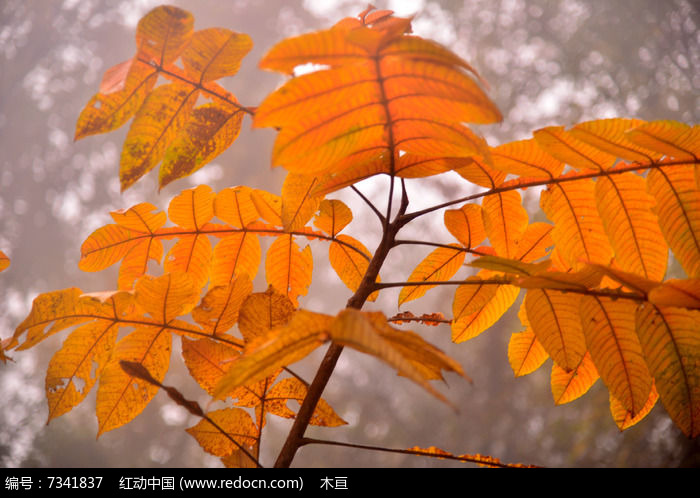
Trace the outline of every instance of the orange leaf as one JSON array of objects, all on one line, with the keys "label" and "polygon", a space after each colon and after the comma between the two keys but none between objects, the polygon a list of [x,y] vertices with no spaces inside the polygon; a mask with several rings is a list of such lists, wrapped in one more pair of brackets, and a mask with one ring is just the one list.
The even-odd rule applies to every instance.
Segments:
[{"label": "orange leaf", "polygon": [[134,115],[141,106],[155,84],[159,74],[156,69],[150,65],[136,59],[132,59],[109,69],[105,75],[106,79],[109,73],[116,68],[122,69],[128,64],[128,73],[125,79],[119,83],[116,90],[113,85],[108,85],[108,88],[100,88],[100,93],[94,95],[82,111],[76,124],[75,141],[90,135],[111,131],[120,127]]},{"label": "orange leaf", "polygon": [[498,285],[496,292],[490,300],[475,312],[465,316],[460,316],[459,320],[454,320],[451,326],[452,330],[452,341],[458,343],[474,338],[493,325],[510,307],[516,299],[519,293],[519,288],[509,285]]},{"label": "orange leaf", "polygon": [[549,154],[555,158],[580,170],[594,169],[592,170],[607,169],[612,167],[616,160],[615,156],[604,151],[591,146],[575,138],[571,133],[564,130],[564,127],[557,127],[553,126],[538,130],[533,133],[534,138],[540,146]]},{"label": "orange leaf", "polygon": [[204,330],[212,335],[220,335],[227,331],[238,321],[239,311],[244,301],[252,293],[253,285],[246,273],[234,279],[229,285],[211,288],[198,306],[192,310],[192,318],[201,325]]},{"label": "orange leaf", "polygon": [[601,378],[611,392],[633,416],[639,413],[647,402],[652,382],[635,329],[635,303],[623,300],[613,300],[607,297],[583,296],[581,300],[581,321],[588,349]]},{"label": "orange leaf", "polygon": [[204,450],[216,456],[228,456],[239,448],[231,439],[247,449],[255,444],[257,440],[258,431],[251,417],[245,410],[238,408],[227,408],[208,413],[207,416],[217,425],[213,425],[210,421],[203,419],[196,425],[185,430],[193,436]]},{"label": "orange leaf", "polygon": [[211,271],[211,286],[227,286],[236,276],[246,274],[252,281],[257,273],[261,258],[261,251],[259,239],[255,234],[244,232],[238,232],[227,236],[214,247]]},{"label": "orange leaf", "polygon": [[283,228],[288,231],[295,231],[304,227],[318,209],[321,201],[321,197],[317,197],[312,195],[314,187],[318,182],[317,178],[307,175],[290,173],[287,176],[282,187],[282,201],[281,216]]},{"label": "orange leaf", "polygon": [[267,283],[289,297],[295,306],[298,305],[297,297],[306,294],[312,279],[313,260],[310,247],[306,246],[302,251],[294,241],[292,235],[278,237],[271,245],[266,256],[265,266]]},{"label": "orange leaf", "polygon": [[[292,400],[296,401],[301,405],[307,393],[307,387],[295,378],[287,378],[278,382],[266,393],[264,398],[265,408],[267,412],[286,418],[294,418],[296,414],[287,407],[287,403]],[[312,425],[330,427],[337,427],[348,423],[336,414],[336,413],[325,400],[320,399],[309,422]]]},{"label": "orange leaf", "polygon": [[188,116],[198,97],[198,90],[188,85],[180,83],[173,83],[158,87],[149,94],[142,106],[137,112],[125,141],[120,162],[120,179],[122,192],[129,187],[161,161],[165,154],[166,149],[184,126],[187,120]]},{"label": "orange leaf", "polygon": [[198,170],[227,149],[239,135],[244,112],[240,107],[217,101],[193,109],[189,117],[165,152],[159,174],[159,184],[161,188],[175,180],[191,174]]},{"label": "orange leaf", "polygon": [[251,50],[253,43],[248,35],[221,28],[211,28],[195,32],[189,44],[182,55],[182,60],[186,73],[195,80],[202,82],[215,80],[227,76],[232,76],[238,71],[242,59]]},{"label": "orange leaf", "polygon": [[486,233],[483,222],[481,206],[476,204],[466,204],[457,210],[446,210],[444,214],[444,223],[446,227],[455,238],[466,248],[473,248],[478,246],[486,237]]},{"label": "orange leaf", "polygon": [[504,172],[532,178],[553,178],[559,176],[564,166],[563,162],[556,159],[544,152],[535,139],[528,139],[504,144],[495,148],[491,149],[491,158],[493,167]]},{"label": "orange leaf", "polygon": [[508,359],[515,376],[518,377],[530,374],[540,367],[548,357],[547,353],[537,339],[530,328],[524,331],[511,334],[511,336],[508,347]]},{"label": "orange leaf", "polygon": [[[464,251],[440,247],[433,251],[416,267],[407,280],[409,282],[424,282],[449,280],[457,272],[464,262],[465,255]],[[400,293],[398,303],[400,306],[406,302],[416,299],[422,296],[435,285],[428,285],[412,286],[408,285],[403,287]],[[460,248],[455,243],[452,247]]]},{"label": "orange leaf", "polygon": [[156,394],[158,387],[135,378],[124,371],[119,364],[120,360],[131,361],[143,365],[157,381],[162,381],[168,369],[171,352],[171,335],[163,329],[153,328],[137,329],[118,342],[110,360],[102,372],[97,393],[96,411],[98,419],[98,436],[129,422],[141,412]]},{"label": "orange leaf", "polygon": [[10,260],[1,250],[0,253],[0,272],[4,271],[6,269],[10,266]]},{"label": "orange leaf", "polygon": [[520,194],[514,190],[499,193],[485,197],[482,202],[484,227],[492,246],[498,255],[511,258],[516,256],[517,249],[517,242],[523,235],[528,225],[528,213],[522,206]]},{"label": "orange leaf", "polygon": [[235,227],[240,228],[244,228],[251,223],[257,220],[260,216],[252,197],[253,191],[250,187],[244,186],[238,186],[221,190],[216,196],[214,205],[215,213],[218,218]]},{"label": "orange leaf", "polygon": [[206,338],[195,340],[190,340],[184,337],[182,339],[182,354],[186,365],[191,376],[196,380],[199,385],[211,395],[213,395],[216,386],[231,365],[232,360],[238,357],[240,354],[239,350],[226,343]]},{"label": "orange leaf", "polygon": [[554,227],[551,233],[552,238],[569,267],[577,270],[583,265],[583,261],[597,262],[607,264],[612,257],[613,252],[604,230],[602,222],[595,206],[594,184],[588,179],[565,182],[549,186],[547,190],[542,191],[540,199],[540,205],[548,218],[554,222]]},{"label": "orange leaf", "polygon": [[274,287],[270,286],[265,293],[255,293],[250,295],[242,304],[239,316],[239,329],[245,340],[249,342],[256,338],[261,336],[273,329],[287,324],[291,318],[294,311],[294,306],[291,301],[286,295],[276,291]]},{"label": "orange leaf", "polygon": [[641,421],[651,410],[654,406],[659,396],[653,384],[647,401],[641,411],[635,415],[625,409],[619,401],[610,392],[610,407],[612,416],[620,430],[623,431],[631,427]]},{"label": "orange leaf", "polygon": [[638,307],[636,313],[636,328],[649,370],[654,377],[661,401],[669,414],[679,428],[690,438],[697,437],[700,433],[700,334],[698,334],[700,319],[700,312],[670,307],[658,307],[652,304],[645,304]]},{"label": "orange leaf", "polygon": [[166,65],[174,61],[183,50],[189,42],[193,32],[194,18],[189,12],[172,6],[161,6],[152,10],[139,21],[136,33],[136,40],[138,48],[138,56],[142,58],[148,63],[152,61],[160,65]]},{"label": "orange leaf", "polygon": [[600,377],[591,359],[590,353],[586,352],[582,360],[576,368],[568,372],[555,363],[552,365],[551,378],[551,388],[555,404],[559,405],[571,402],[585,394]]},{"label": "orange leaf", "polygon": [[146,275],[139,280],[135,287],[135,298],[139,305],[155,319],[160,319],[163,323],[167,323],[176,317],[189,313],[196,304],[199,298],[199,289],[195,288],[189,275],[182,273],[169,273],[159,277],[154,277]]},{"label": "orange leaf", "polygon": [[314,225],[332,237],[336,237],[339,232],[352,221],[353,217],[351,210],[341,200],[323,200],[320,204],[320,211],[314,220]]},{"label": "orange leaf", "polygon": [[680,159],[697,161],[699,151],[697,144],[699,127],[691,127],[683,123],[668,120],[645,123],[627,132],[627,138],[639,146],[662,154],[666,156]]},{"label": "orange leaf", "polygon": [[569,131],[572,136],[596,148],[630,161],[644,163],[659,159],[660,155],[637,145],[628,139],[625,132],[644,123],[640,120],[615,118],[590,121],[578,124]]},{"label": "orange leaf", "polygon": [[652,213],[650,207],[654,199],[645,192],[645,179],[633,173],[625,173],[601,178],[595,182],[596,203],[605,229],[615,253],[616,262],[623,270],[641,275],[651,280],[661,281],[665,274],[668,255],[668,246],[664,243],[657,216]]},{"label": "orange leaf", "polygon": [[553,290],[541,289],[531,289],[526,293],[525,300],[528,321],[539,342],[558,365],[568,372],[576,368],[581,361],[586,351],[586,346],[579,315],[580,295]]},{"label": "orange leaf", "polygon": [[659,306],[669,306],[691,308],[700,308],[700,279],[688,279],[684,280],[674,279],[669,279],[661,285],[652,289],[649,293],[648,297],[649,301]]},{"label": "orange leaf", "polygon": [[[337,274],[343,282],[350,290],[354,292],[359,288],[363,278],[369,266],[369,261],[371,258],[371,254],[363,244],[357,240],[349,236],[341,234],[335,238],[340,242],[332,241],[329,247],[329,261]],[[368,300],[374,301],[379,294],[376,292],[370,295]],[[356,252],[348,247],[348,245],[358,250]]]},{"label": "orange leaf", "polygon": [[656,200],[656,210],[661,230],[668,244],[679,262],[690,277],[700,277],[700,195],[695,180],[693,168],[689,166],[676,166],[672,168],[660,168],[651,170],[647,177],[647,188]]}]

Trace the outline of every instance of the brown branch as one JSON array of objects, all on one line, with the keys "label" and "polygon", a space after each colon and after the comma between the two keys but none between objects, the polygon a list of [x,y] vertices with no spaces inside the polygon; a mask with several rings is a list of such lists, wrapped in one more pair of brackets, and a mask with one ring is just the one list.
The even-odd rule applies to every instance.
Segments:
[{"label": "brown branch", "polygon": [[480,458],[476,456],[464,455],[439,454],[421,450],[407,449],[399,449],[334,441],[309,438],[303,438],[302,445],[315,444],[337,446],[375,451],[431,457],[434,458],[447,459],[478,464],[493,467],[504,468],[535,467],[531,465],[509,464],[498,461],[489,461],[484,458]]},{"label": "brown branch", "polygon": [[350,185],[351,189],[368,205],[379,219],[382,224],[384,224],[385,217],[371,201],[358,189],[354,185]]}]

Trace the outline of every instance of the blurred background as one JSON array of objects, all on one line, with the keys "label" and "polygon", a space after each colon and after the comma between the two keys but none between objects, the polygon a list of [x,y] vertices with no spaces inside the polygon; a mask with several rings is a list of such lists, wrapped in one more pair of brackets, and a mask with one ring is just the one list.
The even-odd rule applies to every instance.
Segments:
[{"label": "blurred background", "polygon": [[[247,117],[240,137],[228,151],[194,175],[157,192],[155,172],[148,175],[125,193],[119,194],[118,163],[126,129],[73,142],[74,127],[80,110],[97,90],[104,70],[134,55],[134,29],[141,16],[160,3],[152,0],[4,0],[0,5],[0,248],[12,258],[11,267],[0,275],[0,338],[8,337],[26,315],[36,294],[77,285],[88,293],[116,287],[116,268],[90,275],[77,269],[81,242],[96,228],[111,221],[108,212],[148,200],[163,210],[178,191],[205,182],[217,190],[240,183],[278,193],[284,174],[269,167],[273,130],[251,130]],[[445,0],[375,1],[376,6],[415,16],[414,33],[443,43],[470,62],[490,84],[489,94],[503,112],[504,123],[479,129],[492,145],[527,137],[537,128],[616,116],[698,123],[700,110],[700,7],[695,0]],[[516,305],[493,328],[467,343],[451,344],[449,327],[410,327],[457,359],[474,381],[473,386],[452,375],[441,390],[459,409],[457,413],[374,359],[346,350],[323,396],[350,425],[337,429],[310,429],[309,436],[396,448],[433,445],[454,453],[483,453],[506,461],[550,466],[698,466],[698,443],[685,439],[659,405],[638,425],[621,434],[610,416],[607,391],[599,381],[584,398],[555,408],[549,386],[551,361],[527,377],[515,379],[506,359],[509,335],[520,330]],[[177,467],[221,465],[217,458],[206,455],[183,429],[198,422],[161,393],[134,422],[95,439],[94,391],[80,406],[48,425],[43,379],[49,359],[66,335],[56,334],[33,350],[11,354],[15,361],[0,367],[0,466]],[[191,0],[171,2],[194,13],[196,29],[218,26],[248,33],[256,44],[236,76],[222,82],[245,105],[254,106],[282,82],[281,76],[256,69],[257,60],[279,39],[326,27],[344,17],[358,14],[367,4],[360,1],[305,1]],[[465,466],[451,461],[309,445],[298,452],[296,466]],[[350,295],[325,262],[327,246],[314,243],[314,284],[300,306],[316,311],[336,313]],[[470,193],[472,187],[454,174],[408,183],[413,209]],[[354,196],[338,193],[352,208],[356,219],[348,230],[372,250],[376,245],[376,219]],[[404,280],[429,250],[398,248],[381,276],[386,281]],[[176,339],[167,383],[205,404],[208,397],[186,373]],[[451,317],[451,289],[435,290],[404,308],[416,313],[439,311]],[[452,242],[440,214],[418,221],[406,237]],[[276,419],[264,430],[262,460],[271,465],[290,424],[287,420]],[[384,206],[386,179],[361,182],[359,189]],[[388,315],[395,314],[398,291],[389,290],[367,309],[381,309]],[[293,368],[311,380],[323,350]],[[545,220],[537,211],[538,191],[523,193],[533,220]],[[264,279],[257,278],[256,291],[265,290]]]}]

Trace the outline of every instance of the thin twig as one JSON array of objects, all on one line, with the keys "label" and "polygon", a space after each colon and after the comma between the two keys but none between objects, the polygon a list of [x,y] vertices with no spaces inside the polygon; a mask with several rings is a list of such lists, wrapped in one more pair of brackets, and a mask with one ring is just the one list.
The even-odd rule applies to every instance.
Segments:
[{"label": "thin twig", "polygon": [[372,210],[377,216],[382,224],[384,224],[385,218],[384,216],[372,202],[358,189],[352,184],[351,188]]}]

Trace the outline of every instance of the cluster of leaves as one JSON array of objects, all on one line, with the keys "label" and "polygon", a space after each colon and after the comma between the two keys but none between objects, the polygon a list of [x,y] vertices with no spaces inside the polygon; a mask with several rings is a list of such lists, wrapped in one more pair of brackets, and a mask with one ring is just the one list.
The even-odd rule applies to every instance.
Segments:
[{"label": "cluster of leaves", "polygon": [[[237,136],[244,113],[252,114],[254,126],[278,129],[271,162],[289,170],[280,196],[240,185],[215,193],[207,185],[183,191],[172,200],[166,214],[147,202],[111,214],[114,222],[95,231],[83,244],[80,269],[96,272],[119,262],[118,291],[88,294],[74,288],[39,295],[30,313],[0,351],[29,349],[50,335],[76,326],[49,364],[46,381],[50,420],[77,406],[97,382],[99,434],[130,422],[161,389],[203,421],[188,430],[206,450],[222,458],[227,465],[256,465],[267,414],[296,419],[283,451],[287,465],[300,445],[322,442],[302,437],[307,424],[335,426],[345,423],[320,396],[344,345],[375,356],[444,401],[430,383],[449,371],[465,376],[460,365],[413,332],[396,329],[390,323],[449,324],[455,343],[472,339],[493,325],[517,299],[521,288],[527,289],[520,314],[525,331],[512,334],[508,355],[516,376],[530,373],[552,357],[552,388],[556,404],[581,397],[599,377],[608,386],[613,417],[622,429],[640,421],[659,397],[675,423],[691,438],[700,434],[700,129],[679,123],[612,119],[538,130],[532,139],[491,147],[464,124],[498,122],[501,114],[480,88],[478,75],[466,62],[436,43],[410,35],[410,21],[371,8],[328,29],[282,41],[265,56],[259,66],[291,75],[299,65],[316,64],[320,70],[290,79],[254,109],[240,104],[214,80],[235,73],[251,45],[247,36],[216,28],[193,32],[192,15],[174,7],[158,7],[142,19],[137,29],[137,56],[107,71],[100,90],[79,117],[76,138],[112,130],[134,117],[122,154],[120,177],[124,190],[161,161],[160,186],[195,171],[229,146]],[[299,308],[312,282],[313,257],[304,240],[328,245],[329,263],[352,293],[347,308],[332,316]],[[484,191],[410,213],[404,179],[430,176],[452,170]],[[407,310],[387,319],[383,313],[360,311],[384,289],[400,286],[399,307],[443,285],[457,285],[450,319],[438,312],[416,316]],[[227,400],[228,408],[207,413],[163,382],[169,363],[173,334],[181,337],[183,358],[193,378],[215,399]],[[351,187],[379,217],[383,239],[374,252],[342,231],[354,218],[346,204],[324,196]],[[380,281],[379,272],[390,251],[411,243],[435,247],[404,281]],[[444,224],[457,243],[402,240],[396,236],[407,223],[445,208]],[[390,177],[387,209],[383,213],[353,185],[379,173]],[[301,379],[288,367],[328,341],[332,343],[313,383]],[[539,202],[550,223],[530,222],[518,190],[544,186]],[[400,452],[503,466],[498,460],[478,455],[453,456],[443,450],[412,448]],[[265,256],[266,292],[254,292],[252,285],[262,260],[261,236],[274,238]],[[665,280],[669,248],[690,278]],[[163,275],[149,276],[149,263],[163,261]],[[391,206],[396,181],[403,188],[400,205]],[[467,266],[479,272],[466,278],[454,277]],[[286,404],[290,399],[302,403],[297,415]],[[163,241],[176,240],[164,258]],[[195,108],[199,96],[213,101]],[[159,75],[171,82],[156,88]]]}]

